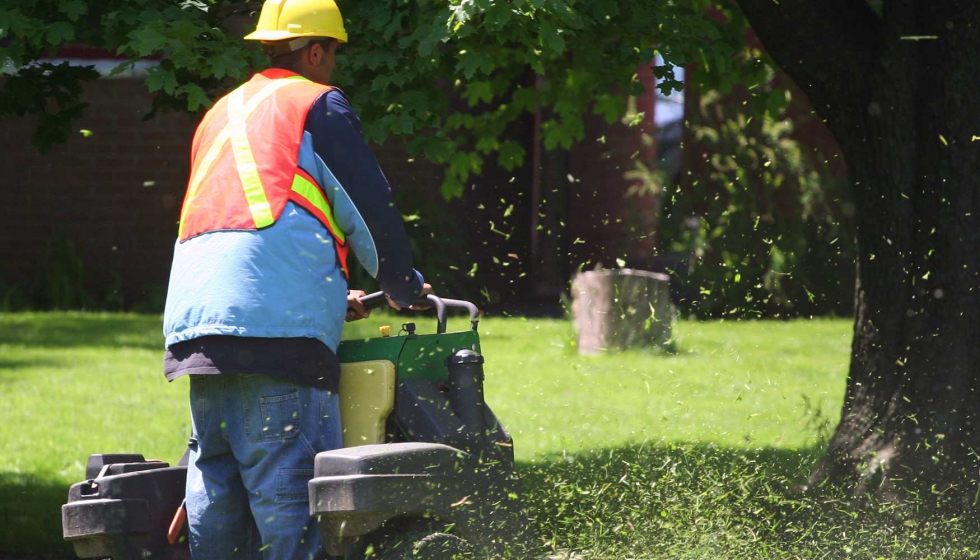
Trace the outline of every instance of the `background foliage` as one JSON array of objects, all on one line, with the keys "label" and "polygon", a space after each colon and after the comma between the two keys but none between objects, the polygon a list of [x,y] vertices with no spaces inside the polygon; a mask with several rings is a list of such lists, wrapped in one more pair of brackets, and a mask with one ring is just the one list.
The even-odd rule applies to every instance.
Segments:
[{"label": "background foliage", "polygon": [[[542,107],[544,148],[563,150],[584,138],[584,116],[594,112],[611,123],[624,119],[628,97],[641,91],[635,70],[659,54],[664,64],[656,69],[664,92],[682,87],[672,68],[696,66],[698,83],[711,91],[702,106],[693,131],[699,142],[718,155],[710,161],[711,175],[680,190],[670,184],[660,239],[670,240],[663,250],[693,255],[699,266],[689,286],[700,292],[698,314],[771,314],[820,308],[819,273],[800,282],[802,261],[821,264],[826,248],[845,250],[829,257],[846,260],[850,236],[842,233],[828,186],[789,135],[790,124],[784,119],[785,91],[771,85],[772,72],[761,53],[745,47],[745,21],[738,10],[706,0],[675,2],[668,0],[446,0],[341,2],[351,39],[339,52],[337,79],[362,117],[367,137],[379,143],[393,137],[406,142],[410,153],[441,165],[445,172],[441,193],[446,199],[461,195],[469,180],[491,162],[509,171],[527,164],[529,142],[514,133],[516,123]],[[7,61],[4,80],[0,80],[0,116],[38,115],[38,128],[33,142],[43,151],[72,133],[71,121],[85,110],[79,99],[84,82],[98,78],[95,70],[49,59],[67,45],[103,48],[120,57],[119,73],[145,58],[160,62],[148,69],[145,85],[154,94],[153,111],[201,111],[266,63],[256,46],[240,40],[253,26],[261,2],[209,0],[44,0],[28,3],[0,0],[0,61]],[[440,274],[436,281],[460,294],[473,295],[481,289],[468,270],[453,270],[459,263],[446,261],[459,224],[439,211],[439,202],[413,196],[399,202],[406,215],[423,217],[407,224],[423,268]],[[85,297],[62,289],[50,300],[1,289],[5,308],[41,307],[46,308],[101,307],[102,295]],[[752,101],[735,113],[717,99],[739,82],[753,87]],[[683,225],[689,215],[702,216],[695,229]],[[81,272],[69,279],[78,285]]]},{"label": "background foliage", "polygon": [[[794,137],[794,123],[788,110],[791,91],[775,83],[772,73],[753,88],[739,88],[727,95],[707,82],[708,89],[699,91],[696,114],[688,115],[692,151],[705,157],[692,173],[677,178],[666,187],[664,218],[659,227],[663,250],[686,257],[677,276],[688,299],[681,302],[686,311],[704,317],[804,316],[825,313],[850,314],[853,303],[855,249],[854,244],[853,201],[846,181],[832,175],[822,155]],[[690,82],[697,83],[705,73],[695,72]]]}]

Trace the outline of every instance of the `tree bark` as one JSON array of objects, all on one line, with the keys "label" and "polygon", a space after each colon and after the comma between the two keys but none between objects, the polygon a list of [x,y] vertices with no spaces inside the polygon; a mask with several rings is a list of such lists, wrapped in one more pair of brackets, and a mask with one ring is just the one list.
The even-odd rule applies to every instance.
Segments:
[{"label": "tree bark", "polygon": [[[886,0],[881,17],[871,12],[864,0],[784,0],[778,4],[765,0],[738,0],[750,22],[770,54],[806,93],[839,141],[851,175],[857,207],[857,281],[854,335],[849,374],[840,422],[824,456],[812,473],[811,482],[829,480],[860,494],[870,490],[899,497],[909,492],[934,495],[972,507],[978,489],[980,400],[980,177],[980,87],[980,61],[974,54],[980,46],[980,4],[972,0]],[[825,4],[840,8],[837,31],[824,8]],[[812,53],[834,60],[807,63]],[[834,40],[841,29],[848,35],[838,43]]]}]

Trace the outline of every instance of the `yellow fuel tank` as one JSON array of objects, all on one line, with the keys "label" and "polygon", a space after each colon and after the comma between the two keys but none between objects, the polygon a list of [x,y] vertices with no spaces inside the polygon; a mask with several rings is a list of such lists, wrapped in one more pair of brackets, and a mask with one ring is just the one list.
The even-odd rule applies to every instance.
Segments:
[{"label": "yellow fuel tank", "polygon": [[341,364],[339,392],[344,447],[384,443],[386,421],[394,407],[396,375],[395,364],[387,360],[362,361]]}]

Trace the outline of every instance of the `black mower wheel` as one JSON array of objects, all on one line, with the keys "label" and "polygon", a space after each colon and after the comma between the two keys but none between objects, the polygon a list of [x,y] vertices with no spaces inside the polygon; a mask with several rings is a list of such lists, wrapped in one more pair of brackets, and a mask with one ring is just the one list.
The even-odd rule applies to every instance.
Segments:
[{"label": "black mower wheel", "polygon": [[372,560],[476,560],[476,556],[473,546],[459,536],[441,532],[415,531],[407,531],[388,535],[373,545],[374,552],[365,557]]}]

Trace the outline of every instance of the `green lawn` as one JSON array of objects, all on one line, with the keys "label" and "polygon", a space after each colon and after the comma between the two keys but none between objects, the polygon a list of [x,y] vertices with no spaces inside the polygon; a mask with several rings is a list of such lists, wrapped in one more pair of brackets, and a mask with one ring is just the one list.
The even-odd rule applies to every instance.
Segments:
[{"label": "green lawn", "polygon": [[[789,490],[803,478],[837,417],[843,392],[851,336],[849,320],[678,323],[676,353],[633,352],[590,357],[575,354],[570,323],[560,319],[487,318],[481,324],[489,403],[512,432],[538,534],[550,552],[596,558],[906,557],[956,557],[975,543],[958,521],[910,526],[875,512],[859,519],[836,502],[802,500]],[[83,479],[84,461],[91,452],[137,452],[173,462],[181,455],[189,430],[185,379],[168,384],[161,374],[162,339],[159,316],[63,313],[57,314],[0,314],[0,502],[0,551],[68,556],[71,551],[60,542],[60,507],[70,483]],[[379,324],[404,322],[407,318],[388,315],[353,324],[348,336],[372,336]],[[432,319],[417,317],[422,333],[431,328]]]}]

